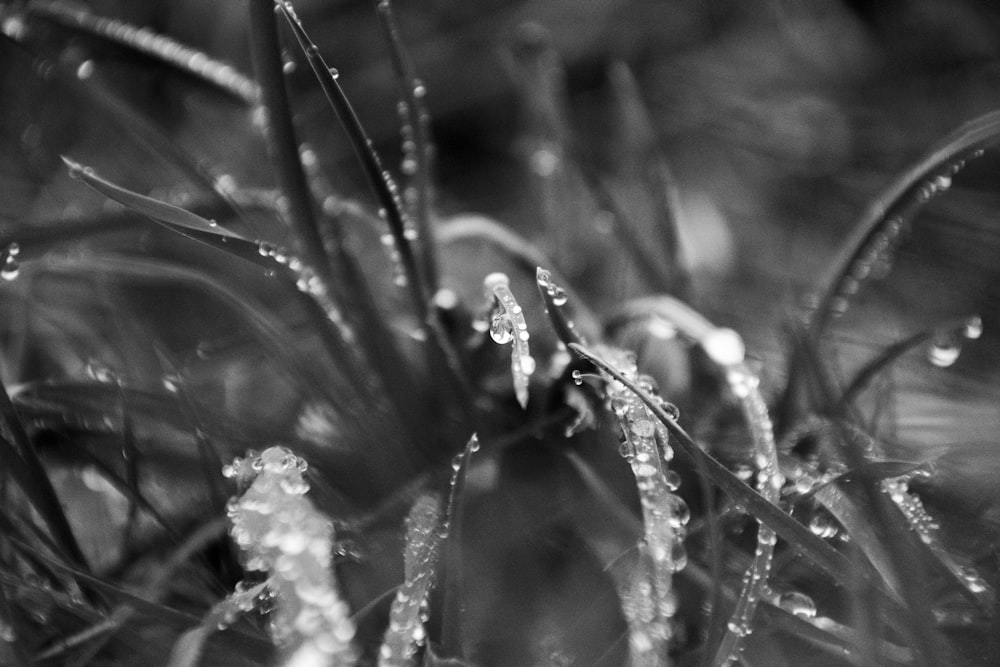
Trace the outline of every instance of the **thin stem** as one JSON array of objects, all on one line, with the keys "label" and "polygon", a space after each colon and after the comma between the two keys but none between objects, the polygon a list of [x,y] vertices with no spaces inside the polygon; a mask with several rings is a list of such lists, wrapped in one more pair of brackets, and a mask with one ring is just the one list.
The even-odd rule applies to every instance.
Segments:
[{"label": "thin stem", "polygon": [[404,169],[404,173],[412,173],[412,183],[415,193],[413,213],[419,234],[422,269],[430,288],[434,291],[439,283],[435,243],[430,224],[430,212],[432,183],[430,175],[432,150],[429,127],[430,117],[424,102],[425,88],[417,77],[414,64],[400,37],[390,0],[378,0],[377,12],[384,37],[388,45],[406,115],[405,124],[412,136],[403,138],[413,141],[412,151],[404,149],[404,159],[413,159],[412,167]]},{"label": "thin stem", "polygon": [[308,264],[312,266],[330,293],[330,269],[312,205],[310,193],[301,162],[286,88],[273,0],[249,0],[250,38],[254,70],[260,87],[260,102],[267,114],[265,128],[268,150],[276,167],[276,177],[283,194],[288,220],[297,242],[297,249]]}]

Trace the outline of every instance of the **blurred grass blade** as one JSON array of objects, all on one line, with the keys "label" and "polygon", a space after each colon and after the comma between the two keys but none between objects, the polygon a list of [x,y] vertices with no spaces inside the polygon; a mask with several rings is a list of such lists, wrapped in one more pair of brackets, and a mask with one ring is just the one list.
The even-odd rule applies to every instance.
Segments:
[{"label": "blurred grass blade", "polygon": [[256,83],[229,64],[213,59],[205,53],[181,43],[167,36],[155,33],[147,28],[135,26],[120,20],[92,14],[81,6],[60,0],[47,0],[28,4],[26,8],[29,15],[38,16],[56,22],[61,25],[123,47],[137,54],[154,59],[190,76],[207,83],[224,93],[247,104],[255,104],[258,94]]},{"label": "blurred grass blade", "polygon": [[[848,559],[811,533],[808,528],[797,522],[772,503],[766,500],[698,446],[694,441],[663,409],[659,404],[634,383],[589,350],[577,344],[573,344],[569,347],[579,355],[610,375],[627,387],[640,398],[669,431],[682,454],[700,465],[710,480],[757,519],[771,528],[782,538],[821,568],[839,584],[846,585],[859,576],[869,579],[870,573],[857,571]],[[878,587],[880,591],[888,595],[884,588]]]},{"label": "blurred grass blade", "polygon": [[93,169],[77,162],[65,156],[61,156],[63,161],[69,169],[71,177],[82,181],[101,194],[120,204],[166,225],[229,238],[242,238],[237,234],[226,229],[214,221],[207,220],[182,208],[153,199],[118,186],[98,176]]},{"label": "blurred grass blade", "polygon": [[404,200],[412,198],[412,216],[415,221],[419,235],[419,251],[422,268],[431,293],[436,292],[439,282],[436,255],[436,247],[430,220],[432,191],[431,159],[433,152],[430,134],[430,117],[424,100],[426,92],[425,86],[417,77],[413,62],[400,37],[390,0],[378,0],[377,12],[384,39],[388,45],[401,99],[403,154],[402,172],[410,177],[410,183],[404,190]]},{"label": "blurred grass blade", "polygon": [[87,570],[87,563],[49,478],[15,410],[5,384],[0,381],[0,429],[4,435],[0,439],[0,462],[45,523],[64,557],[83,570]]}]

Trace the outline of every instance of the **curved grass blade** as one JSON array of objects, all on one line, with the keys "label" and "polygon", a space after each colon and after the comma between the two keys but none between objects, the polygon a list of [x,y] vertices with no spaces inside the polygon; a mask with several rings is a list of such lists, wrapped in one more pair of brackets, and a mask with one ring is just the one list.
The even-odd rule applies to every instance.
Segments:
[{"label": "curved grass blade", "polygon": [[378,657],[379,667],[403,667],[414,664],[414,655],[427,640],[422,614],[426,614],[429,594],[434,584],[435,569],[443,536],[442,527],[443,514],[440,497],[433,493],[425,493],[416,499],[406,519],[406,538],[404,556],[404,580],[397,592],[390,609],[389,622]]},{"label": "curved grass blade", "polygon": [[[682,302],[671,297],[659,296],[629,302],[619,317],[630,319],[637,316],[660,318],[676,329],[681,336],[697,342],[711,361],[716,364],[724,375],[731,392],[739,403],[750,432],[754,454],[754,462],[758,469],[756,490],[765,501],[776,505],[783,482],[779,469],[772,424],[765,401],[759,389],[759,380],[744,363],[745,345],[737,333],[729,329],[719,328]],[[740,641],[751,629],[755,610],[766,588],[772,562],[776,536],[771,527],[760,522],[758,530],[758,543],[753,562],[747,573],[744,585],[725,633],[717,649],[714,664],[729,665],[739,659]]]},{"label": "curved grass blade", "polygon": [[[841,585],[846,585],[860,577],[871,579],[871,572],[859,572],[848,559],[811,533],[807,528],[790,517],[775,505],[765,499],[711,456],[702,450],[695,442],[651,396],[615,368],[586,348],[578,344],[573,344],[569,347],[581,357],[589,361],[627,387],[643,401],[653,414],[668,430],[679,447],[680,452],[694,462],[699,463],[706,476],[737,503],[745,507],[747,511],[800,551]],[[894,600],[894,596],[880,585],[875,589]]]},{"label": "curved grass blade", "polygon": [[[674,493],[681,482],[679,476],[665,465],[674,457],[667,432],[656,424],[655,419],[641,400],[624,385],[612,382],[607,376],[606,392],[609,406],[618,421],[622,436],[621,454],[629,463],[635,479],[643,515],[643,538],[639,548],[638,561],[620,592],[622,609],[629,626],[629,643],[634,664],[653,667],[664,664],[668,654],[667,645],[673,633],[671,621],[677,606],[672,579],[674,574],[685,567],[688,559],[684,544],[690,511],[683,499]],[[654,391],[651,380],[639,375],[634,355],[617,350],[607,349],[604,353],[612,358],[617,371],[622,375]]]},{"label": "curved grass blade", "polygon": [[34,15],[56,22],[61,25],[121,46],[142,55],[152,58],[209,84],[228,95],[247,104],[255,104],[259,91],[254,81],[226,63],[213,59],[205,53],[143,27],[138,27],[117,19],[95,15],[77,5],[60,0],[29,3],[25,8],[29,16]]},{"label": "curved grass blade", "polygon": [[967,162],[983,155],[984,150],[1000,140],[1000,112],[991,112],[966,123],[935,146],[883,189],[864,211],[853,227],[854,231],[833,262],[826,278],[819,283],[822,287],[809,323],[810,333],[814,339],[819,336],[832,313],[841,310],[836,301],[854,292],[846,286],[863,281],[867,278],[871,265],[856,260],[869,249],[880,249],[874,254],[879,255],[894,242],[904,224],[931,199],[932,195],[942,189],[937,183],[950,183],[951,179]]}]

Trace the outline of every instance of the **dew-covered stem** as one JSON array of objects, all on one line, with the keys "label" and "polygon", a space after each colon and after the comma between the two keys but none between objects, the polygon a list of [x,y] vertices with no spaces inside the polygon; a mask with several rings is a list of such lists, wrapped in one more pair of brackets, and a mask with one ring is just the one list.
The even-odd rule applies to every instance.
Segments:
[{"label": "dew-covered stem", "polygon": [[436,566],[443,537],[442,524],[444,518],[439,495],[434,493],[424,493],[416,499],[406,519],[406,540],[404,550],[404,580],[398,589],[390,608],[389,623],[379,653],[379,667],[404,667],[414,664],[414,655],[427,639],[423,616],[428,613],[429,594],[434,584]]},{"label": "dew-covered stem", "polygon": [[282,650],[287,664],[324,664],[353,665],[358,654],[353,644],[355,629],[348,605],[341,597],[332,564],[335,534],[329,519],[318,511],[307,497],[309,485],[304,478],[307,463],[285,447],[274,446],[259,454],[249,453],[245,459],[238,458],[224,468],[223,474],[249,487],[230,502],[226,510],[231,522],[230,535],[243,552],[245,570],[265,572],[268,589],[275,595],[276,609],[272,612],[271,635]]},{"label": "dew-covered stem", "polygon": [[378,0],[377,11],[384,38],[388,46],[400,93],[403,142],[403,175],[409,177],[410,183],[404,191],[404,197],[413,199],[412,214],[418,231],[421,266],[431,292],[437,291],[438,277],[435,240],[431,226],[430,214],[432,192],[431,163],[433,150],[430,135],[430,116],[425,103],[426,88],[417,76],[415,66],[400,37],[390,0]]},{"label": "dew-covered stem", "polygon": [[817,284],[824,286],[816,299],[817,306],[809,314],[809,333],[815,339],[819,339],[832,313],[843,311],[836,300],[845,298],[844,286],[848,280],[863,280],[869,274],[853,275],[859,268],[864,270],[864,262],[858,263],[859,257],[867,248],[881,246],[883,238],[891,243],[901,228],[935,195],[947,190],[953,176],[965,166],[968,161],[981,157],[986,149],[1000,140],[1000,112],[990,112],[965,124],[936,145],[910,167],[892,181],[872,200],[854,225],[851,238],[841,246],[842,250],[832,263],[828,275]]},{"label": "dew-covered stem", "polygon": [[270,0],[254,0],[260,5],[276,6],[285,18],[316,76],[326,97],[347,135],[388,225],[407,287],[410,291],[412,303],[421,326],[426,326],[429,315],[429,293],[424,277],[418,269],[404,214],[397,187],[386,170],[337,79],[339,74],[328,66],[317,46],[308,36],[290,2]]},{"label": "dew-covered stem", "polygon": [[[810,532],[808,528],[793,519],[773,503],[769,502],[700,447],[693,439],[656,400],[633,381],[586,347],[573,343],[569,348],[608,374],[638,396],[654,415],[668,430],[679,452],[695,464],[695,470],[700,471],[738,504],[743,506],[760,521],[770,527],[782,538],[795,545],[817,565],[830,575],[835,581],[845,585],[859,577],[871,578],[869,571],[859,572],[852,562]],[[898,604],[898,599],[880,585],[875,589]]]},{"label": "dew-covered stem", "polygon": [[229,64],[215,59],[205,53],[144,27],[139,27],[117,19],[93,14],[79,6],[59,0],[27,3],[26,9],[28,14],[42,17],[73,29],[125,47],[145,56],[157,60],[208,83],[236,99],[249,104],[256,103],[259,91],[255,82]]},{"label": "dew-covered stem", "polygon": [[501,273],[493,273],[484,278],[484,286],[488,300],[492,303],[489,325],[489,335],[496,344],[511,344],[511,369],[516,398],[523,410],[527,407],[530,377],[535,371],[536,363],[530,352],[528,341],[530,337],[522,308],[517,302],[510,289],[508,276]]},{"label": "dew-covered stem", "polygon": [[316,219],[308,185],[302,165],[285,82],[281,52],[273,0],[250,0],[248,4],[251,52],[254,70],[260,90],[259,104],[266,114],[264,129],[268,150],[275,167],[275,175],[283,196],[279,201],[279,208],[286,218],[296,239],[297,250],[325,286],[326,293],[331,293],[331,273]]}]

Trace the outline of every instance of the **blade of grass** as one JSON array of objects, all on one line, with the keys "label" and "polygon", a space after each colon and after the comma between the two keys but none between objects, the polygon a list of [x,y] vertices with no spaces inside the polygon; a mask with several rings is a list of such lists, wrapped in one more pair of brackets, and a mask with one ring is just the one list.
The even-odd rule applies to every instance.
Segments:
[{"label": "blade of grass", "polygon": [[205,53],[181,43],[167,36],[155,33],[148,28],[136,26],[117,19],[96,15],[79,6],[60,0],[27,3],[26,10],[29,16],[36,16],[55,22],[62,26],[120,46],[137,54],[151,58],[210,85],[235,99],[248,104],[254,104],[259,96],[255,82],[230,65],[212,58]]},{"label": "blade of grass", "polygon": [[[404,174],[412,174],[413,202],[413,215],[419,235],[419,253],[423,272],[432,293],[436,292],[439,282],[434,238],[430,222],[430,210],[432,191],[431,166],[432,149],[430,135],[430,117],[424,102],[425,88],[417,76],[414,64],[400,37],[390,0],[378,0],[377,13],[384,40],[388,45],[402,103],[405,107],[405,117],[403,127],[404,151]],[[405,149],[406,142],[412,142],[412,149]],[[408,160],[413,166],[407,167]]]},{"label": "blade of grass", "polygon": [[336,71],[327,65],[315,43],[309,37],[289,1],[256,0],[262,15],[267,13],[262,6],[275,4],[285,18],[308,61],[330,105],[341,124],[360,163],[389,229],[399,261],[399,268],[405,281],[420,330],[430,342],[428,349],[431,369],[442,370],[449,383],[450,397],[464,407],[462,411],[469,421],[475,414],[471,400],[472,390],[454,346],[445,333],[437,311],[429,307],[431,294],[428,290],[427,276],[423,275],[417,262],[397,188],[390,175],[382,166],[381,161],[356,114],[339,83]]},{"label": "blade of grass", "polygon": [[[655,400],[634,383],[589,350],[575,343],[568,346],[579,355],[613,377],[638,396],[669,431],[680,452],[690,460],[701,465],[708,479],[760,521],[768,526],[791,545],[799,550],[841,585],[845,585],[855,577],[871,578],[870,572],[858,572],[847,559],[813,534],[807,528],[790,517],[778,507],[765,499],[711,456],[702,450],[697,444],[663,409]],[[878,587],[879,592],[892,597],[884,588]]]},{"label": "blade of grass", "polygon": [[810,335],[816,340],[820,336],[833,310],[834,301],[841,293],[845,279],[849,277],[856,258],[894,220],[907,221],[931,199],[921,190],[927,180],[943,172],[950,177],[968,161],[981,156],[985,148],[995,144],[1000,137],[1000,112],[991,112],[969,121],[929,150],[909,168],[890,182],[870,203],[853,226],[854,231],[832,263],[826,277],[818,283],[821,287],[809,324]]}]

